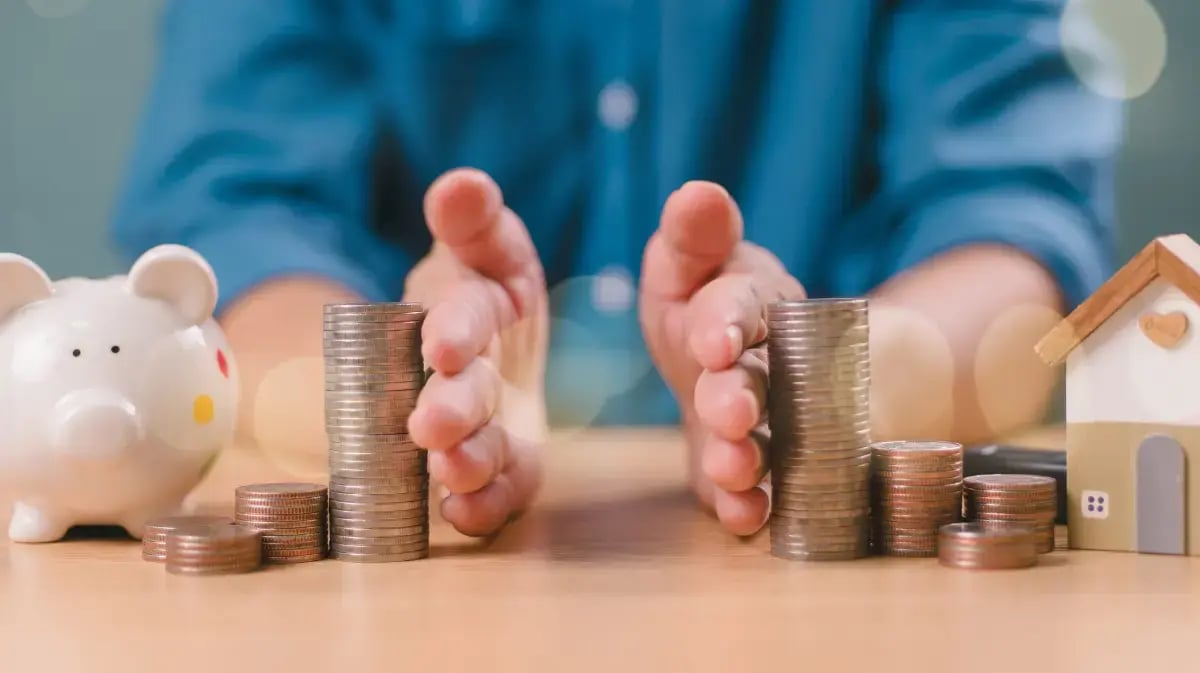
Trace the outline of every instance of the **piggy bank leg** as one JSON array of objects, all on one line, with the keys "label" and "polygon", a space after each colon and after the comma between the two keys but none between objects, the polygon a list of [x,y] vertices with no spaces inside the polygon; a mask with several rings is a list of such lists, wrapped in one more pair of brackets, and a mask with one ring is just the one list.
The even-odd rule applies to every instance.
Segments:
[{"label": "piggy bank leg", "polygon": [[52,509],[21,502],[15,502],[13,508],[9,531],[9,537],[12,541],[30,543],[54,542],[61,539],[72,525],[71,519],[62,512],[57,512]]}]

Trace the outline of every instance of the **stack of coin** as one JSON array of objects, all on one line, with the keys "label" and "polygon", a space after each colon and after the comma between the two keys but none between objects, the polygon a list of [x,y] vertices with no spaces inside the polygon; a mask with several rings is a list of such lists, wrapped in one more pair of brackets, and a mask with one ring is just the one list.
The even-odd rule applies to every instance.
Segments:
[{"label": "stack of coin", "polygon": [[234,524],[234,519],[224,516],[200,515],[179,515],[164,517],[150,521],[146,524],[142,539],[142,556],[144,560],[155,562],[162,562],[166,560],[168,534],[173,530],[182,526],[197,526],[230,525]]},{"label": "stack of coin", "polygon": [[324,485],[303,483],[266,483],[240,486],[235,491],[235,518],[238,525],[261,532],[264,561],[274,563],[295,563],[321,560],[327,555],[327,489]]},{"label": "stack of coin", "polygon": [[420,334],[426,311],[419,305],[402,303],[330,304],[324,308],[325,400],[326,427],[330,445],[330,557],[346,561],[383,562],[417,560],[428,556],[428,476],[425,452],[410,440],[406,424],[424,384]]},{"label": "stack of coin", "polygon": [[768,307],[769,413],[773,499],[769,525],[771,554],[791,560],[851,560],[869,555],[869,482],[870,466],[868,312],[866,299],[815,299],[777,302]]},{"label": "stack of coin", "polygon": [[194,525],[178,526],[168,534],[167,541],[166,568],[169,573],[183,575],[210,575],[249,572],[262,566],[262,538],[259,532],[236,525]]},{"label": "stack of coin", "polygon": [[967,522],[947,524],[940,529],[938,548],[939,563],[944,566],[967,569],[1007,569],[1026,568],[1036,565],[1038,556],[1035,535],[1031,529],[1015,527],[998,529],[985,527],[980,524]]},{"label": "stack of coin", "polygon": [[872,483],[872,538],[875,551],[886,555],[916,557],[936,557],[939,530],[943,525],[960,521],[962,505],[963,449],[962,444],[940,441],[893,441],[873,444]]},{"label": "stack of coin", "polygon": [[1019,526],[1032,528],[1038,539],[1038,552],[1043,553],[1053,552],[1055,545],[1055,520],[1057,512],[1056,480],[1048,476],[1017,474],[991,474],[967,477],[964,482],[965,515],[967,520],[976,521],[988,527]]}]

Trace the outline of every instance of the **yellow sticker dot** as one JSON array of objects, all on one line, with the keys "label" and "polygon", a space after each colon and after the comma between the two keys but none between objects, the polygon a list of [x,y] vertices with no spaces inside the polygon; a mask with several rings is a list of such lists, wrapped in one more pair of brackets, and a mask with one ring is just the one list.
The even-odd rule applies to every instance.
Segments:
[{"label": "yellow sticker dot", "polygon": [[207,395],[200,395],[195,398],[193,405],[193,415],[195,422],[202,425],[210,423],[214,417],[214,403],[211,397]]}]

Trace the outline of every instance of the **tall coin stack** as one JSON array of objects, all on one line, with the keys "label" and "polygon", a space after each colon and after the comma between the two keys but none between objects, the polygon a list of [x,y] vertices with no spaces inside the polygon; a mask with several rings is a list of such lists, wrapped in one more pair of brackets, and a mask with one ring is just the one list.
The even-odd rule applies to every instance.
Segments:
[{"label": "tall coin stack", "polygon": [[428,477],[425,451],[414,445],[407,433],[407,423],[424,382],[420,332],[426,312],[420,305],[403,303],[331,304],[324,307],[325,411],[329,450],[330,480],[329,488],[330,558],[359,562],[394,562],[426,558],[429,550]]},{"label": "tall coin stack", "polygon": [[868,308],[866,299],[815,299],[777,302],[768,307],[769,408],[773,500],[769,526],[772,555],[791,560],[851,560],[869,555],[869,478],[872,453],[869,422],[869,393]]},{"label": "tall coin stack", "polygon": [[262,533],[263,562],[278,563],[296,563],[322,560],[327,555],[327,490],[323,485],[302,483],[267,483],[241,486],[235,489],[235,517],[237,524]]},{"label": "tall coin stack", "polygon": [[873,444],[872,485],[872,537],[874,550],[885,555],[913,557],[936,557],[939,530],[943,525],[960,521],[962,506],[963,446],[959,443],[940,441],[892,441]]},{"label": "tall coin stack", "polygon": [[1037,552],[1042,553],[1053,552],[1055,545],[1055,522],[1057,511],[1056,479],[1048,476],[1016,474],[992,474],[967,477],[964,481],[965,514],[968,521],[977,521],[985,527],[993,528],[1011,526],[1031,528],[1037,537]]}]

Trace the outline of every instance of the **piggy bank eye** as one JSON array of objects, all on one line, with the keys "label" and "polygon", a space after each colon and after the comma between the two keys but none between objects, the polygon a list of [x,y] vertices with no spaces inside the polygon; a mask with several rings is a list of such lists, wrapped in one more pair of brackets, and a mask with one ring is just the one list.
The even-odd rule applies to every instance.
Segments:
[{"label": "piggy bank eye", "polygon": [[120,347],[117,345],[113,345],[110,350],[114,354],[118,354],[120,351]]},{"label": "piggy bank eye", "polygon": [[77,348],[72,351],[72,355],[77,358],[81,356],[81,350]]}]

